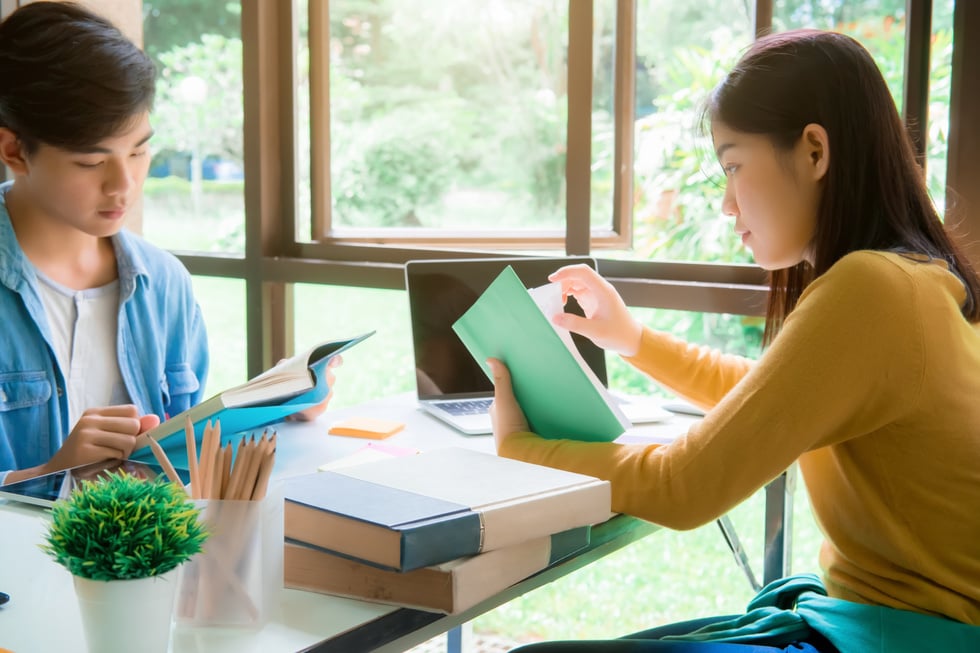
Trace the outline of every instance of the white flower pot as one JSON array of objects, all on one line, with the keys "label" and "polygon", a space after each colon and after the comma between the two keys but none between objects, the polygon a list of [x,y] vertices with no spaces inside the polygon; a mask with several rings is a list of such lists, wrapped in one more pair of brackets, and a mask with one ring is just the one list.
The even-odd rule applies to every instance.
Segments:
[{"label": "white flower pot", "polygon": [[92,580],[75,576],[74,583],[89,653],[128,653],[135,650],[148,653],[167,653],[170,642],[173,610],[178,578],[177,570],[162,575],[141,579],[106,581]]}]

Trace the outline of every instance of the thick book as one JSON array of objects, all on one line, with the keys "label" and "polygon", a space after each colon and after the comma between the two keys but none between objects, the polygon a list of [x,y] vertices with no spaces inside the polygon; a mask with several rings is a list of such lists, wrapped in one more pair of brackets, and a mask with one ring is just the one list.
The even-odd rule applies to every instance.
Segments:
[{"label": "thick book", "polygon": [[590,441],[613,441],[632,425],[578,352],[567,331],[557,328],[548,318],[563,309],[560,286],[552,284],[528,291],[512,268],[507,266],[477,300],[453,325],[453,329],[487,375],[493,380],[485,363],[487,358],[497,358],[507,366],[511,374],[514,393],[532,431],[546,438],[566,438]]},{"label": "thick book", "polygon": [[287,479],[284,483],[284,533],[286,538],[311,545],[376,566],[401,571],[409,571],[607,520],[611,515],[611,491],[609,481],[462,448],[445,448]]},{"label": "thick book", "polygon": [[374,334],[373,330],[357,336],[324,342],[290,358],[285,359],[268,370],[244,383],[219,393],[181,413],[171,417],[138,438],[132,459],[150,461],[154,459],[147,439],[152,438],[160,442],[175,466],[187,468],[185,430],[186,418],[190,416],[195,432],[197,444],[201,444],[204,429],[208,421],[220,421],[222,435],[232,435],[280,422],[290,415],[318,404],[326,398],[330,389],[326,379],[326,368],[332,358]]},{"label": "thick book", "polygon": [[533,539],[506,547],[436,565],[402,573],[378,568],[335,555],[327,551],[286,540],[284,552],[284,587],[293,588],[442,613],[453,614],[466,610],[512,585],[587,547],[590,540],[590,527],[584,526],[552,535]]}]

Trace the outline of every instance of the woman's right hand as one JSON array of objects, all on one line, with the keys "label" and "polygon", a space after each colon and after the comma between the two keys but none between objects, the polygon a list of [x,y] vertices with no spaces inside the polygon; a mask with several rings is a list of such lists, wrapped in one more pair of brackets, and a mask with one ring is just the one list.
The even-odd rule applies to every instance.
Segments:
[{"label": "woman's right hand", "polygon": [[548,279],[561,284],[563,299],[571,295],[577,300],[586,317],[565,313],[560,314],[555,320],[556,325],[588,338],[600,347],[627,356],[634,356],[639,350],[642,326],[630,313],[621,297],[612,285],[588,265],[580,264],[561,268],[552,274]]}]

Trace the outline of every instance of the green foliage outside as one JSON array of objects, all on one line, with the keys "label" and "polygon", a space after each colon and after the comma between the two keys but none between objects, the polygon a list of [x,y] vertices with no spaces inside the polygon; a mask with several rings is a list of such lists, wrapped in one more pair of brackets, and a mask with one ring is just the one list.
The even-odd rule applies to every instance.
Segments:
[{"label": "green foliage outside", "polygon": [[200,551],[207,534],[199,516],[199,510],[191,503],[183,489],[175,483],[150,481],[125,473],[114,473],[94,481],[85,480],[65,501],[57,502],[52,510],[52,521],[43,549],[75,576],[104,581],[145,578],[167,573]]},{"label": "green foliage outside", "polygon": [[337,3],[331,10],[331,129],[334,218],[338,226],[450,226],[466,228],[480,222],[479,216],[454,216],[455,202],[472,199],[465,207],[479,212],[479,204],[492,204],[508,226],[560,225],[564,198],[564,128],[563,65],[556,48],[567,28],[567,4],[553,0],[493,5],[475,0],[450,3],[409,3],[379,0]]},{"label": "green foliage outside", "polygon": [[240,35],[241,6],[239,2],[226,2],[218,0],[142,0],[144,49],[155,62],[159,72],[165,65],[160,55],[194,42],[198,41],[202,34],[211,34],[228,37]]},{"label": "green foliage outside", "polygon": [[242,80],[241,70],[242,54],[241,39],[205,33],[199,42],[190,43],[159,55],[163,68],[158,71],[156,109],[153,114],[154,130],[154,148],[158,151],[197,151],[203,155],[218,155],[241,162],[243,158],[242,145],[243,137]]}]

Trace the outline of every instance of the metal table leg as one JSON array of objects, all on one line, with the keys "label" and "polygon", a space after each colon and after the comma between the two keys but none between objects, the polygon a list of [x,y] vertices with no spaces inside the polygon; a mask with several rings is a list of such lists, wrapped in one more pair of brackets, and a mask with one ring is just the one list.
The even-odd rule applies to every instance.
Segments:
[{"label": "metal table leg", "polygon": [[796,484],[796,466],[795,464],[766,487],[765,516],[765,533],[763,581],[766,584],[791,574],[792,533],[793,529],[793,496]]}]

